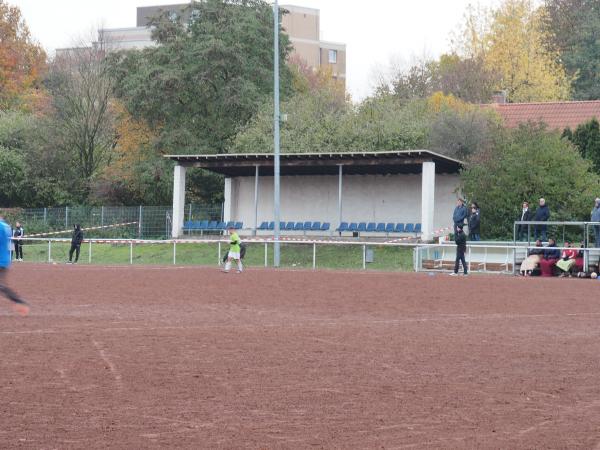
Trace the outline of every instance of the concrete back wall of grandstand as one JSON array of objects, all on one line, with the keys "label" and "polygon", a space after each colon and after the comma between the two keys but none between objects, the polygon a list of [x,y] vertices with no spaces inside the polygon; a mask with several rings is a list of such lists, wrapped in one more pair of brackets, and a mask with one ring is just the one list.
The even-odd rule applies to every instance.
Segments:
[{"label": "concrete back wall of grandstand", "polygon": [[[342,220],[348,222],[388,222],[417,223],[421,222],[421,174],[398,174],[396,175],[344,175],[342,186]],[[313,221],[330,222],[333,229],[339,225],[338,210],[338,176],[318,175],[314,176],[281,176],[281,221]],[[255,185],[255,177],[235,177],[230,179],[231,187],[230,206],[226,198],[225,221],[232,220],[243,221],[245,228],[253,228],[255,219],[254,203]],[[459,184],[459,177],[455,174],[436,174],[435,181],[434,229],[437,229],[451,225],[451,219],[457,196],[455,192]],[[263,221],[271,221],[273,217],[273,176],[260,176],[258,198],[258,226]]]}]

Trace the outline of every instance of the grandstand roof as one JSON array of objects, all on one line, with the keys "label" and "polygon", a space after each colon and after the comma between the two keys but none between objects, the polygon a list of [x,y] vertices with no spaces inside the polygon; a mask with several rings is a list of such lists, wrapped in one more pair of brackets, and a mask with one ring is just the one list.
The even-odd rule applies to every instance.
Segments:
[{"label": "grandstand roof", "polygon": [[600,101],[566,101],[562,102],[528,103],[500,103],[488,105],[500,114],[506,127],[513,128],[517,127],[520,123],[535,122],[542,122],[548,125],[549,129],[557,129],[561,131],[567,127],[574,129],[579,125],[588,121],[595,117],[600,120]]},{"label": "grandstand roof", "polygon": [[[422,172],[422,162],[434,162],[436,166],[436,173],[458,173],[463,166],[464,162],[427,150],[406,150],[404,151],[353,152],[301,153],[281,153],[280,158],[280,169],[281,175],[337,175],[339,170],[338,166],[343,165],[343,174],[417,174]],[[270,153],[236,154],[178,155],[166,155],[164,156],[186,167],[199,167],[227,176],[255,176],[255,166],[260,166],[260,174],[264,176],[273,175],[274,154]]]}]

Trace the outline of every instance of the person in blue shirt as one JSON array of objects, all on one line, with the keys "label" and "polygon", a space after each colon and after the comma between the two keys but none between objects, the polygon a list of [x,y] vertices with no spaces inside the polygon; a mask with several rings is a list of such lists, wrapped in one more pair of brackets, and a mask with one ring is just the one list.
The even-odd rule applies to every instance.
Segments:
[{"label": "person in blue shirt", "polygon": [[453,213],[454,233],[457,233],[459,224],[461,225],[461,229],[464,225],[465,220],[468,216],[468,212],[463,199],[459,198],[456,206]]},{"label": "person in blue shirt", "polygon": [[3,217],[0,214],[0,293],[10,300],[15,304],[15,310],[22,315],[27,315],[29,312],[29,307],[26,302],[21,299],[13,290],[6,286],[5,281],[8,269],[11,264],[11,254],[10,247],[12,236],[12,232],[10,226],[5,222]]}]

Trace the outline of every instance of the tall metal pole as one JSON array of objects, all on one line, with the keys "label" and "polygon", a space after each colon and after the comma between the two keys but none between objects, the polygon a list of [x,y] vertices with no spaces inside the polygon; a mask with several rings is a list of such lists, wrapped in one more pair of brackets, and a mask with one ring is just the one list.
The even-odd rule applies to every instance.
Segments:
[{"label": "tall metal pole", "polygon": [[279,79],[279,11],[278,0],[275,0],[274,5],[274,223],[274,267],[280,267],[280,246],[279,242],[280,236],[280,130]]}]

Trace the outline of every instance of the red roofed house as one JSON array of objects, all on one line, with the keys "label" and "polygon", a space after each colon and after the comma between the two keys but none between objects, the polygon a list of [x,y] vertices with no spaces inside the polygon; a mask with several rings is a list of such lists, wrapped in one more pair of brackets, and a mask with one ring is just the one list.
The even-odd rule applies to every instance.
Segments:
[{"label": "red roofed house", "polygon": [[569,126],[573,131],[579,125],[589,121],[593,118],[600,119],[600,101],[563,101],[559,102],[531,103],[495,103],[490,105],[502,118],[506,127],[511,128],[516,128],[520,123],[535,122],[543,122],[551,129],[563,130]]}]

